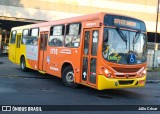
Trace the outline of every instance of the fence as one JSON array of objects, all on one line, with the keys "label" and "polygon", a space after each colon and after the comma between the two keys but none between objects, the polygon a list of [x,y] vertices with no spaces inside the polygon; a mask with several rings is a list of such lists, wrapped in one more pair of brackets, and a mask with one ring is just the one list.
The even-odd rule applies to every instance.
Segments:
[{"label": "fence", "polygon": [[148,48],[147,55],[147,67],[149,68],[151,68],[156,67],[154,68],[159,67],[160,67],[160,43],[158,43],[158,48],[154,53],[155,43],[148,42],[150,43],[147,43]]}]

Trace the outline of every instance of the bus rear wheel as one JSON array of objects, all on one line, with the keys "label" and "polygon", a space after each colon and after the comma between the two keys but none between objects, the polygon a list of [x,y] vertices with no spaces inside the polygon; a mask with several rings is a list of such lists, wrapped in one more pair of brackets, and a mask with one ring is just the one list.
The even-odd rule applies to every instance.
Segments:
[{"label": "bus rear wheel", "polygon": [[71,66],[67,66],[62,73],[62,81],[64,85],[68,87],[75,88],[79,85],[78,84],[74,82],[74,77],[75,79],[74,74],[74,72],[72,67]]},{"label": "bus rear wheel", "polygon": [[20,66],[21,70],[25,72],[26,70],[27,72],[27,69],[25,59],[23,56],[20,61]]}]

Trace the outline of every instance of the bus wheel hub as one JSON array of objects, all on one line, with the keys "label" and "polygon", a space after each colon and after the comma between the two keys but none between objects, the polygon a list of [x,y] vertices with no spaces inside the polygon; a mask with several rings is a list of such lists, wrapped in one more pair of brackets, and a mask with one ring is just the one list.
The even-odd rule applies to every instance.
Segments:
[{"label": "bus wheel hub", "polygon": [[72,72],[68,72],[66,75],[66,81],[70,83],[73,83],[74,81],[74,73]]}]

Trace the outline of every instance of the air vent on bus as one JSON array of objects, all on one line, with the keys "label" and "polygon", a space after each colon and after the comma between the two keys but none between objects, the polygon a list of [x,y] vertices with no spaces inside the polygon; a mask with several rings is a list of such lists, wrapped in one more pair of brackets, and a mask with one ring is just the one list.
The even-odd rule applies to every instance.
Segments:
[{"label": "air vent on bus", "polygon": [[129,76],[123,75],[116,75],[117,78],[133,78],[137,75],[127,75]]},{"label": "air vent on bus", "polygon": [[125,68],[113,67],[113,69],[120,73],[132,73],[137,72],[142,68]]},{"label": "air vent on bus", "polygon": [[119,85],[128,85],[133,83],[134,81],[135,80],[130,80],[128,81],[119,81]]}]

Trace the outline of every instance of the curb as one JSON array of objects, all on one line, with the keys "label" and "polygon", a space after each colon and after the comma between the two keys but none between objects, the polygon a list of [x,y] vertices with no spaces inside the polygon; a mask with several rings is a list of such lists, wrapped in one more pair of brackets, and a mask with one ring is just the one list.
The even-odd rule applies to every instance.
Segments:
[{"label": "curb", "polygon": [[146,83],[160,83],[160,80],[147,80]]},{"label": "curb", "polygon": [[53,79],[55,77],[44,76],[46,77],[40,76],[31,76],[23,75],[25,76],[17,75],[0,75],[0,78],[29,78],[42,79]]}]

